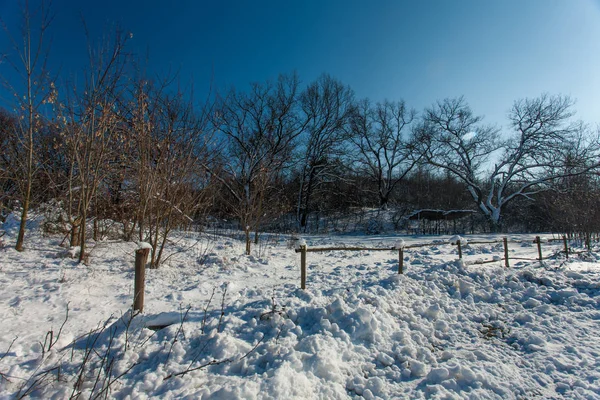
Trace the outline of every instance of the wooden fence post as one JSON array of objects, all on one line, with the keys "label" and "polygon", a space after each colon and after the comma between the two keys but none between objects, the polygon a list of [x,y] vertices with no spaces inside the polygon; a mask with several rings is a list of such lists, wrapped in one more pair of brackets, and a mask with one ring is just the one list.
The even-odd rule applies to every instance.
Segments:
[{"label": "wooden fence post", "polygon": [[567,238],[564,234],[563,237],[564,249],[566,256],[567,260],[569,257],[569,252]]},{"label": "wooden fence post", "polygon": [[307,246],[303,244],[300,248],[301,256],[301,289],[306,289],[306,268]]},{"label": "wooden fence post", "polygon": [[508,241],[506,237],[504,237],[503,240],[504,248],[505,262],[505,266],[506,268],[510,268],[509,259],[508,245]]},{"label": "wooden fence post", "polygon": [[399,250],[399,263],[398,274],[403,274],[403,250],[401,247]]},{"label": "wooden fence post", "polygon": [[145,276],[145,268],[147,260],[150,250],[149,248],[142,248],[135,251],[135,267],[134,290],[134,297],[133,310],[136,311],[143,312],[144,300]]},{"label": "wooden fence post", "polygon": [[457,240],[456,244],[457,244],[459,259],[462,259],[462,255],[461,240],[459,240],[461,239]]},{"label": "wooden fence post", "polygon": [[540,236],[536,236],[535,242],[537,243],[539,257],[539,261],[541,262],[543,258],[542,255],[541,244],[541,240]]}]

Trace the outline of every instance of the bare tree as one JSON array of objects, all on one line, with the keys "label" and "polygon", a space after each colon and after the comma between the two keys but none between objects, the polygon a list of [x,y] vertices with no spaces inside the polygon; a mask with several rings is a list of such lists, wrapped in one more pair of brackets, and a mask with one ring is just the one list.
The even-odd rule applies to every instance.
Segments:
[{"label": "bare tree", "polygon": [[307,87],[300,97],[300,103],[303,114],[307,121],[306,127],[305,146],[303,151],[296,213],[300,229],[306,229],[308,216],[312,209],[312,204],[314,197],[314,192],[326,183],[343,178],[340,173],[341,159],[344,155],[347,139],[347,126],[353,103],[353,93],[351,89],[328,75],[323,75]]},{"label": "bare tree", "polygon": [[18,154],[18,141],[15,132],[17,132],[18,121],[16,117],[3,109],[0,109],[0,219],[8,209],[9,210],[11,200],[15,198],[19,177],[14,175],[16,171],[14,168]]},{"label": "bare tree", "polygon": [[[64,141],[70,160],[70,168],[68,180],[69,217],[72,224],[72,244],[77,243],[80,247],[79,262],[84,261],[86,248],[86,226],[90,212],[100,186],[109,170],[108,162],[112,142],[119,140],[122,134],[121,121],[119,114],[119,104],[124,86],[124,73],[127,62],[127,56],[124,50],[128,36],[117,30],[111,43],[106,43],[95,49],[89,44],[90,67],[87,72],[84,87],[80,88],[73,87],[73,92],[64,106],[60,107],[60,119],[62,126]],[[74,201],[78,205],[73,208]]]},{"label": "bare tree", "polygon": [[156,89],[147,81],[141,80],[136,86],[132,111],[130,115],[130,140],[135,144],[130,180],[136,183],[137,210],[133,226],[137,225],[140,239],[152,244],[151,267],[157,268],[164,258],[164,249],[169,235],[173,229],[188,226],[194,221],[194,217],[209,204],[210,179],[204,166],[210,164],[209,144],[212,140],[208,120],[210,105],[204,107],[200,116],[193,112],[192,100],[186,100],[182,92],[170,95],[163,92],[164,85],[158,85]]},{"label": "bare tree", "polygon": [[359,102],[354,108],[351,119],[351,139],[358,152],[357,160],[362,166],[365,172],[376,184],[380,207],[383,209],[387,208],[391,194],[397,185],[404,180],[419,160],[419,154],[414,151],[415,145],[411,129],[411,125],[415,119],[416,112],[407,108],[404,101],[393,102],[387,101],[373,105],[366,99]]},{"label": "bare tree", "polygon": [[128,136],[127,147],[134,152],[133,156],[134,162],[126,163],[135,176],[133,191],[136,199],[135,216],[129,228],[125,222],[124,227],[127,232],[126,239],[130,240],[137,227],[140,241],[146,240],[146,228],[147,216],[155,191],[156,180],[153,167],[154,159],[154,147],[153,132],[157,124],[159,103],[158,99],[162,96],[162,84],[158,89],[146,79],[138,79],[132,86],[132,91],[127,112]]},{"label": "bare tree", "polygon": [[586,134],[581,124],[570,123],[572,101],[568,97],[543,95],[534,99],[526,99],[515,102],[509,114],[510,125],[514,133],[503,140],[499,139],[499,129],[481,123],[482,118],[474,115],[463,98],[443,100],[426,111],[421,129],[421,149],[428,162],[435,166],[449,171],[465,184],[474,201],[489,221],[492,231],[501,229],[502,210],[516,197],[530,197],[551,187],[552,183],[561,177],[585,173],[597,163],[568,171],[560,168],[564,165],[566,151],[573,150],[576,142],[582,144],[572,157],[591,159],[597,156],[597,140],[590,140],[583,145],[582,138]]},{"label": "bare tree", "polygon": [[14,38],[3,23],[5,30],[13,45],[18,60],[7,59],[19,74],[22,80],[18,85],[13,85],[7,81],[3,83],[13,93],[17,102],[15,110],[19,117],[15,133],[19,148],[14,167],[18,169],[20,177],[18,191],[18,196],[21,203],[21,220],[15,249],[19,251],[23,250],[26,223],[31,202],[33,181],[37,169],[35,149],[35,139],[44,123],[42,109],[45,104],[53,101],[55,93],[54,84],[50,78],[46,66],[48,56],[47,31],[52,20],[49,2],[41,0],[36,8],[30,7],[29,1],[26,0],[22,8],[22,22],[20,40]]},{"label": "bare tree", "polygon": [[304,123],[299,117],[297,111],[298,79],[295,74],[291,76],[281,75],[275,83],[253,84],[249,93],[238,92],[233,89],[219,107],[215,124],[224,135],[226,140],[222,168],[218,173],[213,169],[214,175],[221,183],[229,194],[231,210],[239,219],[246,236],[246,253],[250,255],[251,245],[250,233],[253,229],[257,235],[264,217],[267,198],[272,185],[288,166],[291,159],[294,142],[304,129]]},{"label": "bare tree", "polygon": [[550,191],[542,196],[540,203],[548,219],[547,223],[550,229],[565,233],[571,237],[578,235],[585,237],[587,241],[591,234],[600,232],[600,206],[597,201],[600,194],[600,188],[597,175],[589,174],[583,174],[578,176],[565,178],[560,180],[560,191]]}]

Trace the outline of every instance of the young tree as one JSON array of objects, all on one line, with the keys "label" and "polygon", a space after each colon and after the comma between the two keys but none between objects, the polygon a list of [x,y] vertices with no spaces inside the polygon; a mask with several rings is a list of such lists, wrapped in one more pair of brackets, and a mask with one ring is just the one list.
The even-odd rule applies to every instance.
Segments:
[{"label": "young tree", "polygon": [[366,99],[359,102],[352,111],[350,127],[351,131],[351,140],[358,152],[357,162],[363,167],[365,173],[376,183],[379,206],[383,209],[387,208],[393,190],[400,182],[404,180],[419,160],[419,154],[414,151],[415,145],[411,130],[411,126],[416,117],[416,112],[407,108],[404,101],[393,102],[387,101],[373,105]]},{"label": "young tree", "polygon": [[347,137],[347,125],[353,102],[353,93],[351,89],[328,75],[322,75],[314,82],[310,84],[300,96],[300,105],[303,115],[307,122],[301,168],[299,175],[299,185],[296,216],[300,229],[306,229],[308,216],[311,211],[316,191],[326,183],[335,180],[342,179],[340,164],[345,152]]},{"label": "young tree", "polygon": [[47,32],[52,19],[48,2],[41,0],[36,8],[31,7],[28,0],[22,6],[22,22],[20,40],[14,38],[2,22],[13,45],[17,60],[8,58],[8,62],[13,66],[21,78],[21,82],[13,84],[5,80],[4,84],[13,93],[16,100],[15,110],[18,117],[15,134],[18,146],[14,167],[18,170],[19,180],[18,195],[21,205],[21,214],[19,230],[15,247],[18,252],[23,250],[27,219],[32,197],[32,187],[37,169],[35,146],[36,137],[44,124],[42,109],[45,104],[53,101],[55,93],[54,86],[46,67],[48,55]]},{"label": "young tree", "polygon": [[11,200],[15,197],[15,193],[19,179],[14,174],[15,171],[14,166],[16,159],[17,139],[15,135],[17,128],[18,122],[16,117],[3,109],[0,109],[0,217],[4,216],[5,212],[9,209]]},{"label": "young tree", "polygon": [[[125,68],[127,64],[127,55],[125,51],[127,36],[117,30],[112,43],[102,45],[96,50],[90,45],[90,68],[87,72],[83,88],[73,88],[73,92],[64,106],[60,110],[64,143],[70,159],[68,191],[68,205],[69,215],[72,225],[72,245],[78,244],[80,248],[79,262],[84,261],[86,254],[86,224],[99,188],[109,171],[110,150],[116,148],[111,144],[120,138],[122,133],[121,120],[119,113],[119,106],[124,88]],[[77,201],[77,206],[73,209],[73,201]]]},{"label": "young tree", "polygon": [[249,93],[238,92],[233,89],[219,106],[214,124],[221,131],[225,138],[222,168],[218,173],[212,168],[214,175],[221,183],[229,195],[229,200],[232,211],[238,217],[246,237],[246,253],[250,255],[251,247],[250,233],[253,229],[257,235],[264,217],[266,203],[273,184],[289,165],[295,141],[303,131],[305,123],[299,117],[297,111],[298,79],[295,74],[291,76],[281,75],[275,83],[253,84]]},{"label": "young tree", "polygon": [[[420,130],[421,151],[429,163],[450,172],[467,185],[468,190],[478,207],[488,219],[492,230],[497,231],[501,228],[502,210],[516,197],[528,197],[550,188],[553,182],[562,177],[584,173],[597,164],[597,160],[583,168],[576,167],[567,172],[563,169],[566,153],[574,149],[574,142],[580,142],[585,133],[583,125],[570,123],[572,101],[568,97],[543,95],[534,99],[526,99],[515,102],[509,114],[510,125],[514,133],[501,141],[498,136],[499,129],[481,124],[482,118],[475,116],[463,98],[445,100],[426,110]],[[598,144],[595,139],[581,146],[573,158],[590,160],[597,157]]]},{"label": "young tree", "polygon": [[129,133],[134,146],[129,179],[135,184],[137,204],[133,226],[137,224],[140,240],[149,242],[152,246],[150,266],[156,269],[164,258],[164,250],[167,239],[174,228],[188,226],[194,221],[194,217],[208,205],[210,180],[203,165],[210,165],[209,143],[212,139],[208,120],[209,106],[205,107],[200,115],[194,113],[191,100],[186,100],[182,92],[171,95],[162,91],[166,87],[160,84],[155,90],[149,82],[141,79],[136,86],[131,112],[128,116],[129,120]]}]

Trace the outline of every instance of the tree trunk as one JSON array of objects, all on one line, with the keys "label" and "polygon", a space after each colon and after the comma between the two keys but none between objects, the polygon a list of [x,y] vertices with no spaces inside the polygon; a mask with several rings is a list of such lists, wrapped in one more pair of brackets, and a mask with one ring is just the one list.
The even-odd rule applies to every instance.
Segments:
[{"label": "tree trunk", "polygon": [[490,233],[501,233],[502,231],[502,225],[500,221],[497,221],[493,219],[490,219],[489,221],[489,225]]},{"label": "tree trunk", "polygon": [[15,249],[18,251],[23,251],[24,236],[26,228],[26,224],[28,213],[31,182],[28,182],[27,187],[28,185],[27,192],[23,205],[23,209],[21,215],[20,225],[16,244]]},{"label": "tree trunk", "polygon": [[85,261],[86,241],[86,226],[87,212],[86,207],[83,207],[82,212],[80,230],[80,252],[78,262],[81,263]]},{"label": "tree trunk", "polygon": [[[26,186],[23,200],[21,218],[17,240],[15,248],[18,251],[23,251],[24,235],[25,235],[26,225],[30,203],[33,174],[33,136],[34,112],[32,94],[32,84],[31,67],[29,64],[27,68],[28,73],[27,82],[28,118],[27,136],[28,144],[26,182]],[[31,31],[27,32],[28,43],[27,45],[30,50],[31,45],[30,38]],[[28,56],[28,62],[31,62],[31,58]]]},{"label": "tree trunk", "polygon": [[70,243],[70,247],[72,247],[76,246],[79,242],[79,235],[80,221],[77,217],[72,223],[71,226],[72,226],[71,230]]},{"label": "tree trunk", "polygon": [[386,210],[388,209],[389,195],[383,196],[384,195],[380,195],[380,209],[382,210]]},{"label": "tree trunk", "polygon": [[137,221],[134,217],[133,220],[131,223],[131,228],[125,228],[127,222],[126,221],[123,223],[124,227],[125,237],[125,241],[131,241],[137,225]]},{"label": "tree trunk", "polygon": [[313,189],[316,171],[315,167],[311,167],[306,186],[305,198],[302,192],[303,191],[304,183],[302,184],[301,189],[299,203],[298,207],[300,212],[300,216],[299,220],[300,226],[300,230],[307,231],[307,226],[308,216],[310,212],[310,202]]},{"label": "tree trunk", "polygon": [[249,226],[245,226],[245,230],[246,248],[246,255],[250,255],[251,253],[251,243],[250,230]]},{"label": "tree trunk", "polygon": [[95,219],[94,217],[93,228],[93,239],[94,241],[98,241],[99,235],[99,231],[98,216],[96,215]]},{"label": "tree trunk", "polygon": [[162,256],[165,245],[167,240],[168,233],[169,232],[165,230],[158,252],[157,256],[154,262],[155,262],[154,268],[157,269],[160,264],[162,260]]},{"label": "tree trunk", "polygon": [[300,224],[301,229],[306,233],[307,227],[307,223],[308,213],[306,210],[302,210]]}]

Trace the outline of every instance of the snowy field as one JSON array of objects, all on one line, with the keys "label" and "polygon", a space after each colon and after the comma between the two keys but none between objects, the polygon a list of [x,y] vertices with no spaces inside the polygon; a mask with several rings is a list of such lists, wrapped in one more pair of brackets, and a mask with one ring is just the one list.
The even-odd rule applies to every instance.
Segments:
[{"label": "snowy field", "polygon": [[[46,237],[33,228],[23,254],[6,245],[0,249],[0,397],[69,398],[170,399],[317,399],[376,398],[503,399],[600,398],[600,251],[569,257],[559,254],[563,242],[543,243],[547,261],[512,261],[508,271],[501,261],[476,266],[473,261],[503,256],[503,244],[463,245],[464,262],[458,261],[456,246],[447,244],[449,237],[402,237],[406,244],[435,242],[434,246],[405,250],[405,275],[398,275],[398,251],[336,251],[308,254],[307,291],[300,290],[300,259],[288,237],[273,235],[246,257],[243,242],[217,235],[182,234],[169,245],[167,263],[157,270],[147,270],[145,312],[132,318],[134,243],[98,242],[93,247],[88,265],[78,265],[59,244],[63,237]],[[393,247],[400,237],[390,236],[304,237],[309,247],[341,246]],[[510,245],[511,257],[537,258],[533,235],[510,236],[523,243]],[[476,236],[467,240],[495,240],[501,236]],[[15,232],[8,227],[7,244]]]}]

